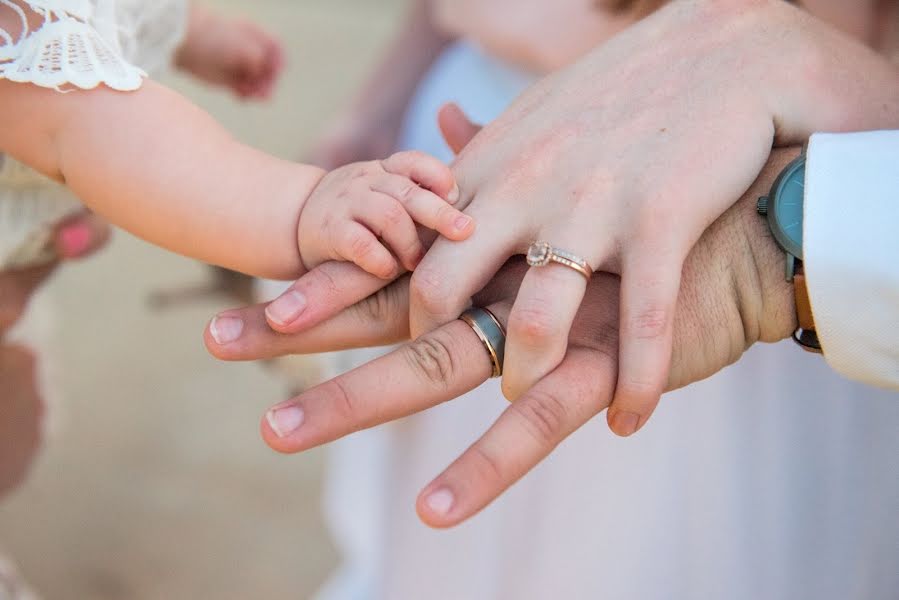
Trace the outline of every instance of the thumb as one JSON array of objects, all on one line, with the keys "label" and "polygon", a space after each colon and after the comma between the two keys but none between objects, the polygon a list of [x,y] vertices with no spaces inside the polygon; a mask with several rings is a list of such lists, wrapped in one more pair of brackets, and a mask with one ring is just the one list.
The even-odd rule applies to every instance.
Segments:
[{"label": "thumb", "polygon": [[483,127],[472,122],[458,105],[454,103],[447,103],[438,111],[438,123],[442,134],[447,144],[454,153],[458,154],[480,131]]}]

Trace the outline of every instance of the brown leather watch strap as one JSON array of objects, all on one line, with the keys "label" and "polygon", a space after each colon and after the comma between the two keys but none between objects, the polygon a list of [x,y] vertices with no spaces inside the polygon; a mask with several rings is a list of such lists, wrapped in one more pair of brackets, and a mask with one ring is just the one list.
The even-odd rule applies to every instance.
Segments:
[{"label": "brown leather watch strap", "polygon": [[822,349],[815,330],[815,325],[802,262],[796,259],[793,277],[795,292],[795,298],[799,327],[793,339],[808,352],[821,353]]},{"label": "brown leather watch strap", "polygon": [[799,325],[801,329],[815,331],[815,325],[803,267],[801,261],[797,260],[794,275],[795,296]]}]

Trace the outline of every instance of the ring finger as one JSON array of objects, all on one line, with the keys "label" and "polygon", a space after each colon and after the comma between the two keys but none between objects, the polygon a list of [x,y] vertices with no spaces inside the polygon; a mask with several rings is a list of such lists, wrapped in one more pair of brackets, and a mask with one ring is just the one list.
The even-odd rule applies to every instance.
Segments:
[{"label": "ring finger", "polygon": [[[481,341],[470,326],[460,320],[456,320],[382,357],[310,390],[291,400],[276,406],[267,413],[262,425],[262,434],[268,445],[279,452],[296,453],[338,439],[348,434],[407,416],[464,394],[482,384],[492,375],[493,363]],[[488,308],[502,320],[508,312],[508,304],[493,304]]]},{"label": "ring finger", "polygon": [[[525,277],[510,315],[506,353],[506,362],[503,378],[503,392],[508,400],[515,401],[562,362],[567,350],[570,330],[584,297],[588,281],[588,276],[592,277],[591,260],[580,259],[585,265],[570,266],[551,260],[558,249],[544,243],[534,243],[529,261],[532,265]],[[561,249],[560,259],[580,258]],[[545,239],[561,239],[561,235],[547,235]],[[572,247],[589,247],[585,242]],[[533,265],[546,262],[541,266]]]}]

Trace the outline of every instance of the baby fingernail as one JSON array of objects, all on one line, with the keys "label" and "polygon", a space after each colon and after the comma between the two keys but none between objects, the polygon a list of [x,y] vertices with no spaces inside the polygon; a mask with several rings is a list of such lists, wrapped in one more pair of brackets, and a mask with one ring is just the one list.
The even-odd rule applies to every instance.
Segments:
[{"label": "baby fingernail", "polygon": [[91,239],[91,230],[89,226],[82,224],[78,224],[63,228],[59,233],[59,243],[64,256],[70,258],[75,258],[82,254],[89,248]]},{"label": "baby fingernail", "polygon": [[290,404],[284,406],[273,408],[266,415],[266,419],[269,426],[276,435],[280,438],[285,438],[299,429],[304,421],[304,411],[298,406],[294,404]]},{"label": "baby fingernail", "polygon": [[455,501],[454,495],[451,490],[445,488],[441,488],[427,496],[426,504],[433,513],[439,516],[446,516],[452,508]]},{"label": "baby fingernail", "polygon": [[460,189],[457,183],[454,183],[452,190],[448,193],[447,200],[451,205],[457,203],[460,198]]},{"label": "baby fingernail", "polygon": [[617,412],[612,419],[612,428],[615,433],[620,436],[627,437],[636,433],[640,420],[639,415],[628,412]]},{"label": "baby fingernail", "polygon": [[211,335],[218,345],[225,345],[231,343],[239,339],[243,331],[244,323],[242,319],[235,317],[228,317],[216,316],[209,325],[209,330]]},{"label": "baby fingernail", "polygon": [[471,217],[467,216],[459,216],[455,222],[455,226],[457,230],[463,231],[469,228],[473,221]]},{"label": "baby fingernail", "polygon": [[307,301],[304,295],[294,290],[291,290],[280,297],[270,304],[266,309],[266,314],[269,320],[278,325],[283,326],[288,325],[297,319],[304,311],[307,306]]}]

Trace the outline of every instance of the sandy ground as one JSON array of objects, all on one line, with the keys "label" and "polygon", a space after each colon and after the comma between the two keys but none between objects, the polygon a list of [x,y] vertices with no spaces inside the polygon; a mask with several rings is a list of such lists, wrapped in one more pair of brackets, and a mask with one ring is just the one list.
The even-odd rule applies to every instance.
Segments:
[{"label": "sandy ground", "polygon": [[[28,484],[0,506],[0,540],[47,599],[189,599],[308,598],[338,561],[320,518],[319,497],[324,454],[320,451],[290,458],[277,456],[263,445],[258,434],[258,419],[268,405],[286,396],[282,384],[256,365],[221,365],[207,355],[201,343],[202,326],[225,301],[207,300],[161,313],[147,308],[151,292],[204,281],[208,273],[200,265],[160,251],[119,232],[109,250],[95,260],[64,270],[46,291],[44,301],[58,306],[58,322],[53,333],[59,387],[64,393],[53,410],[54,430]],[[405,0],[258,0],[253,2],[211,1],[230,11],[245,11],[284,38],[290,66],[274,103],[252,108],[175,77],[168,80],[209,110],[245,141],[284,157],[297,158],[360,81],[397,22]]]}]

